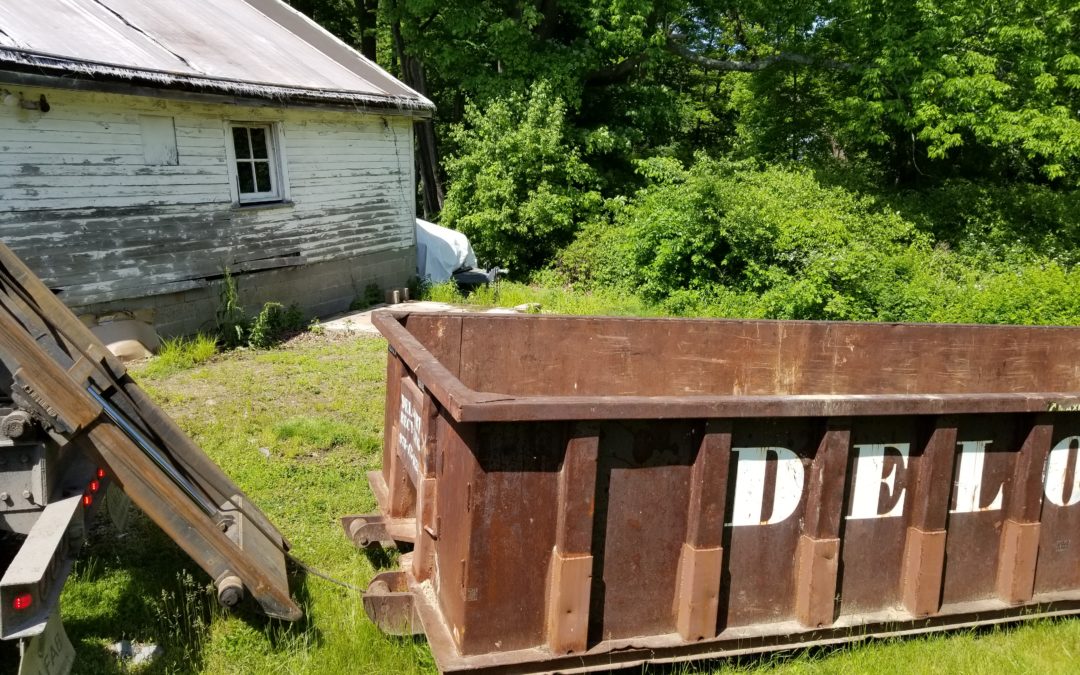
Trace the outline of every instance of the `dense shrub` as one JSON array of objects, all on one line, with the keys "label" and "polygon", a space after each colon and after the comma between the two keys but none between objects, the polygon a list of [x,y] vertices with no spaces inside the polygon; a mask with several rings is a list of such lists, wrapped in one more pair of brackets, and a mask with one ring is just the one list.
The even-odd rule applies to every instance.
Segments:
[{"label": "dense shrub", "polygon": [[884,194],[887,202],[925,231],[966,255],[988,254],[998,258],[1018,254],[1022,257],[1032,254],[1070,264],[1080,263],[1080,190],[1053,189],[1049,186],[1026,183],[1002,185],[958,179],[952,179],[918,190],[907,190]]},{"label": "dense shrub", "polygon": [[[1017,227],[1006,214],[1008,209],[985,205],[983,211],[967,211],[963,243],[952,249],[945,240],[936,243],[933,230],[904,217],[884,199],[873,199],[838,185],[824,185],[807,170],[720,161],[700,157],[688,170],[672,160],[651,160],[640,167],[653,183],[625,204],[610,202],[612,218],[593,222],[556,257],[553,270],[564,282],[586,288],[621,287],[674,314],[808,319],[1080,324],[1080,272],[1069,265],[1075,249],[1068,229],[1047,227],[1038,242],[1057,242],[1047,252],[1008,233]],[[1046,192],[1030,198],[1057,205],[1044,216],[1068,223],[1074,203]],[[979,245],[972,240],[976,221],[996,238]],[[923,212],[946,208],[942,205],[928,205]]]},{"label": "dense shrub", "polygon": [[278,302],[267,302],[252,323],[248,338],[249,344],[252,348],[261,349],[266,349],[276,344],[289,334],[301,331],[304,327],[302,311],[295,305],[286,308]]},{"label": "dense shrub", "polygon": [[484,110],[468,105],[463,124],[455,126],[450,134],[457,151],[445,160],[445,169],[451,185],[442,213],[442,223],[468,234],[481,262],[508,267],[512,275],[521,276],[542,266],[558,248],[569,243],[579,224],[600,207],[601,198],[594,188],[595,174],[582,160],[578,148],[567,138],[566,107],[545,82],[534,85],[528,96],[512,95],[489,104]]}]

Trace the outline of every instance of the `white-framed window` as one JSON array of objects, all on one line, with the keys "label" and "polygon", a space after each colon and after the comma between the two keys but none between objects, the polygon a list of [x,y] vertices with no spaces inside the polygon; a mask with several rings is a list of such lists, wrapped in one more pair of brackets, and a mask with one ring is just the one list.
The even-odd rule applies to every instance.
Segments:
[{"label": "white-framed window", "polygon": [[247,204],[285,201],[287,195],[286,174],[284,167],[277,125],[273,123],[247,122],[230,122],[228,126],[229,158],[234,194],[238,203]]}]

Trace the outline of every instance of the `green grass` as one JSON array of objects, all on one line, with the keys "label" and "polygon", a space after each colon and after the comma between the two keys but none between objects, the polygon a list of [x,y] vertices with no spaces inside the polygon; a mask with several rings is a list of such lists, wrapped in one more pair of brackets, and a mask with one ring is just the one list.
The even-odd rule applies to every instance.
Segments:
[{"label": "green grass", "polygon": [[543,313],[587,315],[639,316],[661,315],[664,311],[660,307],[647,304],[637,296],[613,290],[582,291],[569,289],[558,285],[539,285],[508,281],[501,281],[481,287],[467,295],[463,295],[452,281],[423,288],[422,299],[440,302],[480,307],[515,307],[521,305],[536,304]]},{"label": "green grass", "polygon": [[[251,496],[288,537],[298,558],[348,583],[364,588],[376,571],[367,558],[347,541],[338,522],[339,516],[373,511],[376,505],[365,481],[365,472],[378,467],[382,433],[386,343],[378,338],[357,337],[346,341],[310,335],[265,353],[248,350],[227,353],[194,366],[147,378],[153,360],[134,375],[196,441]],[[359,595],[316,578],[293,577],[292,587],[306,614],[298,624],[271,621],[249,610],[230,615],[217,607],[208,577],[147,519],[137,516],[124,534],[103,526],[95,527],[61,599],[65,625],[77,651],[76,673],[125,673],[105,648],[121,638],[163,644],[166,655],[142,673],[434,673],[433,661],[424,641],[385,637],[366,619]],[[828,650],[810,650],[736,661],[652,668],[649,673],[1059,673],[1076,672],[1080,648],[1080,619],[1031,623],[1010,628],[960,632],[906,640],[875,641]]]},{"label": "green grass", "polygon": [[171,338],[163,340],[156,356],[149,360],[140,370],[141,376],[145,378],[158,378],[167,376],[182,370],[189,369],[208,361],[218,353],[216,337],[200,333],[191,338],[181,337]]}]

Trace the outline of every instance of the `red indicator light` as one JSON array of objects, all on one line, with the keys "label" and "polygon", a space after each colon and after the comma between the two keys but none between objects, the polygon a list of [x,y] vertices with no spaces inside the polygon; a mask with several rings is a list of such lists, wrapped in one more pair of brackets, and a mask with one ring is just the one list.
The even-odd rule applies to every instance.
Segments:
[{"label": "red indicator light", "polygon": [[16,595],[12,603],[14,610],[21,611],[28,609],[32,605],[33,599],[31,594],[27,593]]},{"label": "red indicator light", "polygon": [[100,488],[100,484],[98,480],[92,480],[89,484],[89,489],[91,493],[97,493]]},{"label": "red indicator light", "polygon": [[97,479],[104,479],[106,476],[106,472],[104,468],[98,468],[96,474]]},{"label": "red indicator light", "polygon": [[82,501],[83,505],[87,507],[91,506],[93,502],[93,496],[90,494],[84,494]]}]

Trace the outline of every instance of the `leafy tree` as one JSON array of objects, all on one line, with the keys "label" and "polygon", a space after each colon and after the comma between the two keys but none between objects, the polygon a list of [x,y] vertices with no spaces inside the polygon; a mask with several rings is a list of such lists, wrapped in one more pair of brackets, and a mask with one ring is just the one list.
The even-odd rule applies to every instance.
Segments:
[{"label": "leafy tree", "polygon": [[[372,36],[380,62],[437,103],[436,118],[416,128],[422,211],[471,233],[477,250],[523,274],[544,264],[556,250],[568,274],[626,280],[623,230],[636,232],[647,204],[659,199],[656,213],[683,227],[640,232],[658,254],[633,261],[656,273],[642,289],[661,299],[725,288],[729,299],[785,286],[775,280],[821,272],[827,267],[777,267],[776,255],[823,261],[813,246],[779,254],[764,234],[747,247],[730,213],[747,213],[770,237],[788,231],[738,198],[740,189],[764,204],[780,204],[827,233],[831,227],[797,200],[839,200],[831,190],[898,210],[927,248],[949,246],[967,262],[1018,264],[1018,250],[1068,266],[1080,259],[1076,195],[1080,166],[1080,5],[1064,0],[786,0],[782,3],[745,0],[376,0],[353,0],[296,0],[296,6],[368,53]],[[774,305],[830,316],[860,316],[887,302],[860,300],[841,312],[839,304],[816,292]],[[893,234],[883,231],[841,239],[829,246],[892,250]],[[709,198],[740,207],[721,217],[704,207]],[[841,221],[871,215],[867,206],[848,206]],[[810,285],[839,289],[835,270]],[[908,252],[888,259],[902,268],[922,255]],[[733,274],[737,268],[775,270],[765,277]],[[670,273],[684,285],[652,289]],[[700,155],[751,161],[746,165],[694,158]],[[772,166],[760,176],[732,166]],[[661,210],[664,198],[683,210]],[[708,170],[728,177],[713,182]],[[580,230],[578,244],[563,247]],[[654,173],[667,173],[665,188]]]},{"label": "leafy tree", "polygon": [[514,94],[481,107],[467,105],[464,123],[453,128],[450,135],[459,151],[446,160],[446,171],[456,188],[450,192],[443,213],[443,222],[470,235],[480,260],[505,266],[518,276],[538,268],[560,247],[568,243],[580,222],[600,206],[600,196],[592,187],[596,178],[567,136],[565,105],[546,82],[533,85],[528,96]]}]

